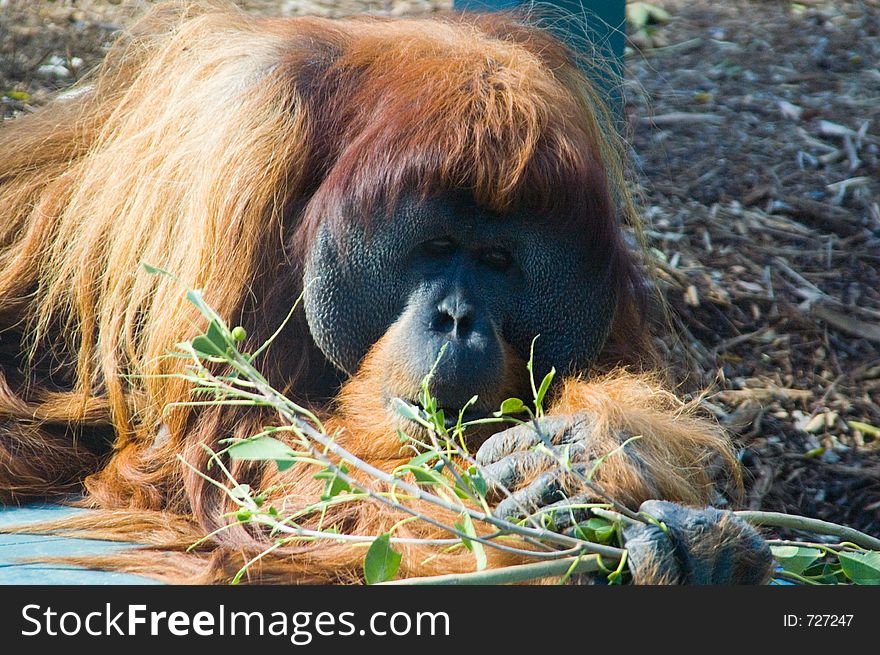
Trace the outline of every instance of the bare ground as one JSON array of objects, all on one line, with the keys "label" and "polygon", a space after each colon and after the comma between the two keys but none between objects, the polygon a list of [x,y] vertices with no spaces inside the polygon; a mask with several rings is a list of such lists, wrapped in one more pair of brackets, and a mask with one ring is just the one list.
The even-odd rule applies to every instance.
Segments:
[{"label": "bare ground", "polygon": [[[672,13],[669,24],[653,25],[635,36],[627,57],[626,110],[650,243],[662,269],[661,281],[697,370],[692,382],[713,389],[704,405],[738,435],[747,472],[747,503],[750,508],[786,511],[845,523],[877,535],[880,531],[880,301],[880,3],[876,1],[655,1]],[[112,0],[0,0],[0,110],[6,118],[44,103],[52,92],[66,87],[99,60],[116,31],[142,2],[121,4]],[[246,0],[239,3],[254,11],[335,16],[369,10],[393,14],[427,13],[448,8],[447,0],[392,0],[374,3],[351,0]]]}]

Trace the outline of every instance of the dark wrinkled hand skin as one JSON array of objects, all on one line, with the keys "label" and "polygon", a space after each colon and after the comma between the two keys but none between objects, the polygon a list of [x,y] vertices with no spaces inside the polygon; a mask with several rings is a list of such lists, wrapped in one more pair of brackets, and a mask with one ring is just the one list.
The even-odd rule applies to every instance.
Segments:
[{"label": "dark wrinkled hand skin", "polygon": [[[497,517],[517,519],[554,504],[568,504],[577,501],[580,496],[569,496],[566,482],[572,482],[571,475],[559,462],[569,460],[572,464],[570,469],[582,475],[587,474],[590,466],[589,435],[592,418],[587,413],[577,416],[545,416],[532,423],[520,425],[495,434],[482,444],[476,455],[476,460],[483,468],[483,473],[488,483],[490,496],[499,500],[493,512]],[[560,529],[568,527],[587,517],[581,512],[560,511],[556,525]],[[545,471],[526,484],[522,484],[536,471]],[[540,444],[544,444],[544,449],[535,449]],[[512,489],[512,494],[503,492]]]},{"label": "dark wrinkled hand skin", "polygon": [[642,524],[629,526],[624,529],[625,546],[628,552],[629,566],[636,584],[740,585],[763,584],[769,580],[773,569],[773,559],[769,547],[756,529],[730,512],[710,507],[696,509],[661,500],[651,500],[641,504],[640,511],[665,524],[666,531],[654,524]]},{"label": "dark wrinkled hand skin", "polygon": [[[641,505],[640,511],[663,523],[665,529],[654,523],[632,525],[624,529],[625,546],[628,552],[628,565],[636,584],[738,585],[767,583],[772,573],[773,559],[768,546],[757,530],[731,513],[710,507],[692,508],[662,500],[649,500]],[[542,516],[550,519],[554,530],[569,534],[591,515],[587,509],[570,509],[569,505],[596,502],[595,493],[569,493],[573,487],[572,470],[586,476],[592,466],[589,439],[591,417],[585,414],[574,417],[542,417],[537,424],[540,435],[532,424],[518,426],[494,435],[483,444],[476,456],[489,485],[490,496],[497,501],[493,511],[496,516],[515,520],[543,509]],[[558,457],[564,454],[571,463],[569,470],[560,466]],[[590,575],[586,582],[597,582]],[[535,449],[541,442],[545,448]],[[535,471],[545,471],[534,477]]]}]

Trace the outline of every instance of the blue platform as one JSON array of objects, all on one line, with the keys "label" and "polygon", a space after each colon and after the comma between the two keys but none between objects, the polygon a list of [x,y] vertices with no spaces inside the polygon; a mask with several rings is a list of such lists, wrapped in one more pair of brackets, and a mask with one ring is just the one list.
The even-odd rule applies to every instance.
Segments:
[{"label": "blue platform", "polygon": [[[132,585],[157,584],[155,580],[129,574],[89,570],[74,566],[22,561],[51,557],[102,555],[112,554],[134,547],[130,544],[105,541],[61,537],[53,535],[0,534],[0,584],[51,585]],[[7,526],[18,526],[45,521],[53,521],[88,511],[55,505],[42,505],[23,507],[0,507],[0,530]]]}]

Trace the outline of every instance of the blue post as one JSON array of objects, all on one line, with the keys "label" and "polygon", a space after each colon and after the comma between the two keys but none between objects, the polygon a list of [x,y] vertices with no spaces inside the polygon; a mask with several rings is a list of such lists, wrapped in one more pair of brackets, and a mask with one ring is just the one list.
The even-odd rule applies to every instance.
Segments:
[{"label": "blue post", "polygon": [[[538,13],[537,26],[543,26],[539,14],[544,7],[551,10],[547,17],[549,29],[575,49],[582,50],[586,44],[602,58],[610,69],[613,77],[619,78],[622,72],[625,38],[625,0],[544,0],[534,6]],[[454,0],[455,9],[467,11],[485,11],[527,9],[534,4],[526,0]],[[621,102],[619,91],[609,90],[609,105],[619,107]],[[598,79],[598,83],[608,89],[608,79]]]}]

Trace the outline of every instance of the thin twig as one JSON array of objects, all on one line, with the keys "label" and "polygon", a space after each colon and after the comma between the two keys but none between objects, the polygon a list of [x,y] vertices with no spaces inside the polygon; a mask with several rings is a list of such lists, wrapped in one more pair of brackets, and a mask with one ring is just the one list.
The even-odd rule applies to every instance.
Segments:
[{"label": "thin twig", "polygon": [[[233,351],[233,356],[244,373],[256,383],[259,390],[278,410],[284,420],[297,427],[305,435],[319,444],[323,449],[376,479],[401,489],[408,494],[420,500],[433,504],[453,513],[465,512],[473,519],[514,534],[547,540],[565,546],[610,557],[620,557],[621,549],[605,547],[544,530],[521,527],[488,514],[446,500],[389,474],[359,458],[338,445],[331,438],[317,430],[288,408],[290,401],[268,384],[238,352]],[[484,541],[424,517],[426,521],[468,539]],[[334,472],[350,484],[361,486],[336,468],[334,464],[328,461]],[[397,508],[416,516],[416,511],[398,504]],[[381,503],[394,504],[386,498],[379,498]],[[533,556],[540,555],[531,551],[524,551]],[[493,547],[499,546],[490,542]]]},{"label": "thin twig", "polygon": [[[229,363],[241,374],[250,378],[254,383],[260,396],[278,411],[283,419],[301,433],[304,446],[336,475],[351,486],[359,489],[375,500],[399,510],[420,518],[428,523],[464,539],[478,542],[493,548],[529,557],[557,559],[585,553],[595,553],[617,560],[623,554],[621,549],[595,544],[542,529],[525,528],[482,512],[454,503],[409,484],[367,463],[335,443],[332,438],[319,431],[300,417],[302,409],[272,387],[241,353],[231,350]],[[563,550],[542,553],[500,544],[487,538],[470,535],[378,494],[347,475],[328,456],[328,452],[373,477],[401,490],[416,499],[433,504],[453,513],[466,513],[474,520],[490,524],[502,533],[517,535],[529,539],[538,539],[564,546]],[[198,357],[193,356],[197,366],[206,374],[207,381],[234,393],[242,393],[242,390],[233,388],[201,366]],[[316,442],[323,450],[316,449],[309,440]],[[313,417],[310,413],[305,413],[308,420]]]},{"label": "thin twig", "polygon": [[796,516],[775,512],[753,511],[736,511],[735,515],[744,520],[755,525],[795,529],[810,532],[835,536],[865,548],[873,550],[880,550],[880,539],[864,533],[856,529],[818,519]]},{"label": "thin twig", "polygon": [[[589,556],[571,557],[544,562],[539,562],[461,574],[450,574],[437,576],[409,578],[382,583],[390,585],[472,585],[513,584],[568,574],[596,572],[600,570],[598,554]],[[620,559],[614,559],[615,564]]]}]

